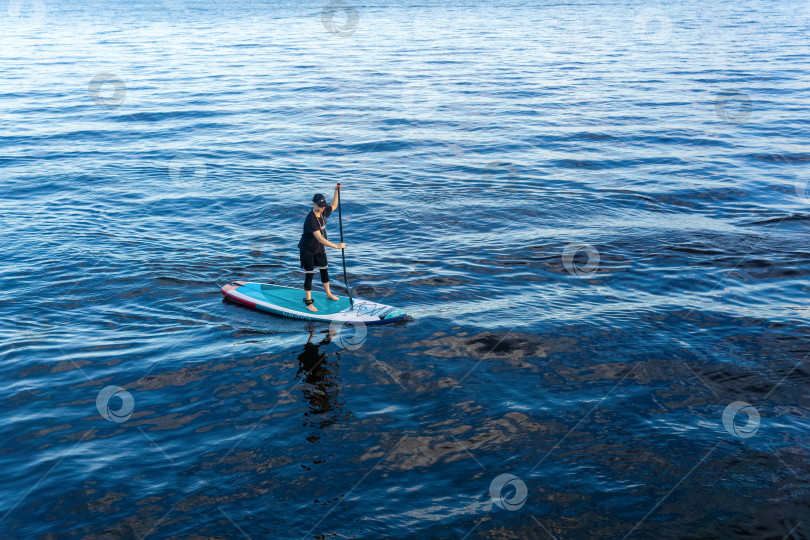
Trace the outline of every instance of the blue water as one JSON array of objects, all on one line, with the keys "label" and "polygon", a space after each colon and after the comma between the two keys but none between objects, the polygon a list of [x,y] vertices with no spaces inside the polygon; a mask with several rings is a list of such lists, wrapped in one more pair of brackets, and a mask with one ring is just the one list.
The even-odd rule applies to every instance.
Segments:
[{"label": "blue water", "polygon": [[[325,3],[11,2],[0,9],[0,299],[0,538],[809,538],[810,533],[808,356],[810,352],[810,145],[810,3],[783,1],[461,5],[441,1],[394,6],[355,2],[333,12]],[[277,318],[225,301],[219,288],[234,279],[302,287],[296,245],[313,192],[331,193],[336,181],[344,184],[342,210],[348,279],[355,295],[405,309],[414,319],[400,325],[351,329]],[[339,251],[328,250],[334,290],[343,295]],[[327,221],[330,240],[339,238],[337,215]]]}]

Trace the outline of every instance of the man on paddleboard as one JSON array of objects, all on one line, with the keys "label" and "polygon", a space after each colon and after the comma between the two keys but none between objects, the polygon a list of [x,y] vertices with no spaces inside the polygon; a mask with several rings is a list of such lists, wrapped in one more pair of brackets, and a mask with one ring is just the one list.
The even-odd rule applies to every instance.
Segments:
[{"label": "man on paddleboard", "polygon": [[304,301],[308,310],[314,312],[318,311],[311,298],[311,294],[314,269],[318,267],[327,298],[331,300],[338,300],[339,298],[331,293],[327,268],[327,259],[324,246],[340,249],[345,249],[345,243],[335,244],[327,240],[325,227],[327,217],[338,207],[338,193],[342,184],[338,183],[335,188],[332,204],[327,204],[325,197],[319,193],[315,194],[312,200],[312,210],[307,214],[304,224],[303,233],[299,242],[300,263],[305,273],[305,279],[304,288],[306,297]]}]

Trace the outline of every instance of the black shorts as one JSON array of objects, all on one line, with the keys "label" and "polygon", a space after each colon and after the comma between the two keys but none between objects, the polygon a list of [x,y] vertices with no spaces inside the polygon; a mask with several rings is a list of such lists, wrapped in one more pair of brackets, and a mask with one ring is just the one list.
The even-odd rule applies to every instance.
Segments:
[{"label": "black shorts", "polygon": [[315,268],[319,269],[327,269],[327,259],[325,251],[323,251],[316,253],[308,252],[303,250],[299,250],[301,267],[305,273],[313,273]]}]

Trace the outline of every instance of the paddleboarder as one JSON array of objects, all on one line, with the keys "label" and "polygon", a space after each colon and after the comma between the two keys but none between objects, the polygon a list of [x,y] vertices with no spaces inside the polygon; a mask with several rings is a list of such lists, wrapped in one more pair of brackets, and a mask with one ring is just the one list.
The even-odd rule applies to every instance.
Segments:
[{"label": "paddleboarder", "polygon": [[306,217],[301,238],[298,245],[301,265],[305,273],[304,289],[306,298],[303,300],[308,310],[314,312],[318,311],[311,296],[314,268],[318,269],[328,299],[335,301],[340,299],[331,293],[327,268],[328,264],[324,245],[337,249],[345,249],[345,243],[334,244],[327,239],[326,232],[326,219],[338,206],[341,184],[337,183],[331,204],[327,203],[324,195],[317,193],[313,196],[311,210]]}]

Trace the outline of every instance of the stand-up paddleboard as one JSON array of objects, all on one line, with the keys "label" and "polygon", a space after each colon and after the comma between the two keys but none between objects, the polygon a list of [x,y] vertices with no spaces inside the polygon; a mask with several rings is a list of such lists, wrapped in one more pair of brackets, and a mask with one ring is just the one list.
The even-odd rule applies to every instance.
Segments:
[{"label": "stand-up paddleboard", "polygon": [[221,287],[221,292],[228,298],[247,306],[279,315],[298,319],[329,322],[335,321],[361,323],[367,325],[386,324],[405,320],[409,317],[400,309],[366,300],[354,298],[352,303],[348,297],[340,296],[338,301],[329,300],[324,293],[312,290],[312,296],[317,312],[309,311],[302,300],[305,296],[304,290],[276,285],[245,282],[238,281]]}]

